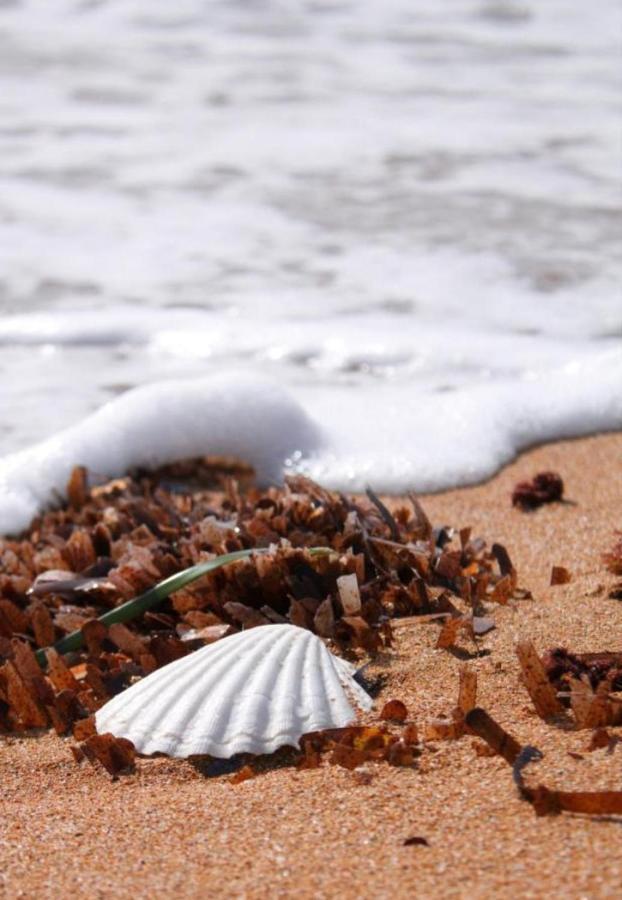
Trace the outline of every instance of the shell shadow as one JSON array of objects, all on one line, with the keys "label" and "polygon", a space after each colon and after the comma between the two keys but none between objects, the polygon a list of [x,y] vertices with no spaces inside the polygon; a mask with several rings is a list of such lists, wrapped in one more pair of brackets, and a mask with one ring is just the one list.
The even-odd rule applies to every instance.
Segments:
[{"label": "shell shadow", "polygon": [[273,771],[279,769],[295,767],[301,757],[301,752],[293,747],[283,746],[271,754],[257,756],[246,753],[238,754],[228,759],[222,759],[205,756],[188,757],[188,761],[197,773],[207,779],[217,778],[234,775],[246,765],[251,765],[256,777],[266,772]]}]

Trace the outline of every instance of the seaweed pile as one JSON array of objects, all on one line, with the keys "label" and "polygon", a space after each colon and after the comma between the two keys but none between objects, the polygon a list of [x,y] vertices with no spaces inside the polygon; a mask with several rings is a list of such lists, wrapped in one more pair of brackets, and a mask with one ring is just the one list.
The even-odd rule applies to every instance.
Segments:
[{"label": "seaweed pile", "polygon": [[[342,652],[374,652],[391,643],[390,620],[398,616],[425,615],[449,621],[441,646],[452,645],[463,630],[472,637],[492,625],[478,615],[485,600],[504,603],[516,589],[516,575],[505,548],[471,538],[470,529],[434,528],[414,494],[407,505],[390,512],[371,489],[363,500],[329,492],[301,475],[288,478],[284,487],[260,491],[250,485],[250,470],[195,460],[90,486],[87,470],[76,466],[68,483],[66,504],[37,518],[21,538],[0,540],[0,728],[6,732],[51,725],[64,734],[135,679],[205,644],[241,629],[276,622],[292,622],[336,643]],[[105,626],[98,617],[178,571],[226,552],[269,549],[198,580],[128,625]],[[85,649],[62,656],[52,648],[59,639],[78,628],[84,636]],[[45,678],[34,659],[34,650],[44,648],[50,676]],[[311,556],[311,548],[326,548],[326,554]]]},{"label": "seaweed pile", "polygon": [[[470,528],[433,527],[416,496],[390,510],[370,488],[364,498],[328,491],[301,475],[288,478],[283,488],[256,489],[249,469],[220,461],[192,460],[152,472],[141,471],[98,485],[91,485],[85,468],[75,467],[67,487],[67,503],[37,518],[23,536],[0,540],[0,732],[9,733],[52,726],[60,735],[72,735],[78,743],[71,748],[77,761],[87,759],[113,776],[134,766],[135,751],[130,741],[95,732],[94,713],[112,697],[155,669],[237,631],[273,623],[291,623],[316,633],[344,657],[369,659],[392,645],[392,627],[403,616],[439,623],[436,645],[463,659],[478,654],[478,637],[495,627],[493,606],[531,596],[518,587],[516,571],[505,547],[472,537]],[[477,754],[500,754],[511,766],[520,795],[541,815],[569,811],[618,815],[622,810],[622,792],[564,792],[526,784],[523,769],[542,756],[535,748],[521,746],[477,704],[477,674],[465,664],[460,668],[457,704],[447,715],[418,728],[400,699],[389,700],[375,722],[305,735],[294,759],[299,768],[314,768],[324,761],[353,769],[381,760],[393,765],[413,766],[428,742],[455,741],[468,734],[480,736]],[[589,749],[614,746],[618,738],[606,729],[622,724],[620,653],[573,654],[558,646],[540,657],[530,640],[519,640],[515,646],[522,682],[539,717],[554,727],[594,730]],[[158,599],[158,605],[129,620],[111,622],[111,612],[126,608],[176,573],[224,561],[229,563]],[[234,784],[256,775],[262,764],[259,758],[236,772]],[[619,575],[619,545],[603,561]],[[83,646],[65,653],[68,633],[78,633]],[[568,583],[569,575],[551,583]]]}]

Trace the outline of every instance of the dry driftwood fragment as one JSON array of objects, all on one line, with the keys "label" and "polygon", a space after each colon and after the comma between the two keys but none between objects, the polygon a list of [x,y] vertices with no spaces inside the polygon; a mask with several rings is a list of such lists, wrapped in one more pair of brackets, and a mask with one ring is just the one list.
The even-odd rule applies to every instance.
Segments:
[{"label": "dry driftwood fragment", "polygon": [[317,768],[321,763],[321,754],[326,751],[330,753],[328,760],[330,764],[352,770],[371,762],[385,761],[394,766],[413,766],[420,751],[416,743],[416,730],[413,725],[405,730],[401,737],[392,733],[384,726],[349,726],[341,729],[332,729],[303,736],[301,740],[302,757],[297,764],[299,769]]},{"label": "dry driftwood fragment", "polygon": [[461,547],[463,551],[464,551],[468,544],[472,533],[472,527],[469,526],[459,529],[459,535]]},{"label": "dry driftwood fragment", "polygon": [[457,740],[464,735],[464,719],[460,716],[456,715],[455,710],[451,718],[436,718],[427,723],[424,732],[424,740],[429,741]]},{"label": "dry driftwood fragment", "polygon": [[569,583],[572,577],[570,572],[567,568],[560,566],[553,566],[551,570],[550,585],[555,586]]},{"label": "dry driftwood fragment", "polygon": [[68,689],[64,689],[55,695],[54,700],[54,707],[62,719],[69,725],[84,717],[86,713],[86,710],[82,703],[78,694],[72,690]]},{"label": "dry driftwood fragment", "polygon": [[339,743],[334,745],[333,751],[329,759],[330,765],[338,765],[347,769],[354,769],[368,761],[370,757],[366,751],[350,746]]},{"label": "dry driftwood fragment", "polygon": [[516,645],[516,651],[521,668],[523,682],[530,696],[538,715],[545,720],[563,715],[563,708],[557,697],[555,689],[548,680],[544,666],[538,655],[532,642],[528,640],[519,640]]},{"label": "dry driftwood fragment", "polygon": [[87,663],[86,668],[86,682],[92,690],[96,698],[103,701],[109,699],[109,693],[105,685],[101,674],[98,668],[93,663]]},{"label": "dry driftwood fragment", "polygon": [[40,668],[37,662],[31,647],[27,642],[13,638],[11,642],[13,661],[22,678],[26,681],[35,684],[39,690],[45,692],[41,695],[44,696],[46,691],[46,683]]}]

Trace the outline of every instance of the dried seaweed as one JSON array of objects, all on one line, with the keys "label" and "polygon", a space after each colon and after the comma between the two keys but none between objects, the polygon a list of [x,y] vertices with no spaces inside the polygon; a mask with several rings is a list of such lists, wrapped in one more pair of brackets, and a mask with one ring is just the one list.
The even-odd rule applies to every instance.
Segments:
[{"label": "dried seaweed", "polygon": [[622,533],[616,532],[619,536],[616,542],[611,548],[610,550],[602,554],[602,558],[608,570],[614,574],[618,575],[622,575]]},{"label": "dried seaweed", "polygon": [[392,699],[385,703],[380,713],[380,718],[391,721],[404,722],[408,717],[408,712],[407,708],[403,702],[397,699]]},{"label": "dried seaweed", "polygon": [[611,678],[607,678],[601,681],[594,691],[587,678],[582,679],[570,679],[570,702],[577,729],[594,728],[600,728],[605,726],[622,724],[622,699],[611,694]]},{"label": "dried seaweed", "polygon": [[568,692],[571,679],[580,680],[587,678],[592,689],[596,690],[601,682],[605,679],[610,680],[612,691],[622,691],[622,652],[618,651],[614,652],[604,651],[593,653],[583,653],[575,654],[562,647],[549,649],[544,655],[542,661],[548,679],[555,687],[558,692]]},{"label": "dried seaweed", "polygon": [[563,707],[558,698],[557,693],[547,676],[546,670],[531,641],[521,640],[516,643],[516,652],[520,663],[523,683],[527,690],[538,714],[543,719],[551,719],[563,716]]},{"label": "dried seaweed", "polygon": [[[67,506],[39,516],[20,539],[0,539],[0,729],[12,731],[51,726],[68,734],[107,700],[135,680],[191,650],[243,628],[290,621],[333,641],[342,651],[372,654],[391,644],[390,620],[402,616],[465,615],[460,611],[509,594],[515,587],[515,573],[506,553],[471,536],[471,528],[434,530],[419,501],[412,495],[412,507],[392,510],[371,491],[363,500],[331,492],[301,476],[289,477],[284,488],[261,492],[252,487],[249,469],[228,464],[222,471],[206,460],[194,460],[150,472],[138,471],[101,485],[89,485],[89,473],[77,466],[69,480]],[[38,680],[24,677],[15,666],[24,646],[48,672]],[[471,634],[474,619],[468,611],[461,627]],[[218,558],[225,555],[232,564],[219,569]]]},{"label": "dried seaweed", "polygon": [[604,816],[605,815],[622,815],[622,791],[569,791],[552,790],[543,785],[538,785],[536,788],[524,788],[524,797],[532,804],[537,815],[557,815],[563,811],[578,814]]},{"label": "dried seaweed", "polygon": [[551,571],[550,584],[552,586],[562,585],[570,582],[572,578],[570,571],[566,568],[561,566],[553,566]]},{"label": "dried seaweed", "polygon": [[548,471],[539,473],[530,481],[517,482],[512,494],[512,504],[525,511],[535,509],[545,504],[562,500],[564,489],[563,480],[558,473]]},{"label": "dried seaweed", "polygon": [[456,740],[462,737],[470,728],[467,722],[467,717],[476,704],[477,692],[477,673],[467,665],[461,665],[459,672],[459,689],[457,705],[452,711],[449,717],[433,719],[427,725],[423,734],[426,741],[449,740]]},{"label": "dried seaweed", "polygon": [[110,734],[94,734],[78,745],[76,758],[80,760],[80,755],[96,768],[100,766],[114,778],[121,773],[134,771],[135,762],[135,753],[132,743],[122,738],[116,738]]},{"label": "dried seaweed", "polygon": [[[618,576],[622,576],[622,532],[615,532],[618,536],[616,543],[612,546],[610,550],[601,555],[607,569],[612,573]],[[609,596],[613,599],[622,599],[622,581],[612,587],[609,592]]]},{"label": "dried seaweed", "polygon": [[[372,762],[386,762],[391,765],[401,767],[411,767],[416,764],[416,759],[420,752],[416,727],[411,723],[400,733],[391,732],[386,725],[351,726],[303,735],[301,742],[302,755],[298,763],[298,769],[312,769],[320,766],[325,755],[329,764],[353,770]],[[402,701],[390,701],[403,707]]]},{"label": "dried seaweed", "polygon": [[483,709],[475,708],[467,714],[467,725],[513,767],[513,776],[521,798],[529,802],[538,816],[555,815],[565,812],[592,815],[622,815],[622,791],[563,791],[549,788],[541,784],[533,787],[525,783],[524,776],[525,767],[530,763],[543,758],[543,754],[536,748],[528,746],[523,747]]},{"label": "dried seaweed", "polygon": [[503,757],[509,764],[513,766],[521,751],[521,745],[506,731],[482,708],[476,707],[468,712],[465,717],[466,723],[472,732],[482,738],[493,751]]}]

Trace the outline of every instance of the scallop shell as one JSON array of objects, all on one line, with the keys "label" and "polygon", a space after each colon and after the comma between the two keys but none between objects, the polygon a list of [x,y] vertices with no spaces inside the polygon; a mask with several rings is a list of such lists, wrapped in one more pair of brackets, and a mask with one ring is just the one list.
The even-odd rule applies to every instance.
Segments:
[{"label": "scallop shell", "polygon": [[129,739],[141,754],[163,753],[176,757],[206,754],[225,759],[242,752],[269,754],[284,745],[298,746],[302,734],[324,729],[343,727],[352,722],[356,714],[349,702],[347,694],[363,709],[371,709],[372,699],[352,678],[354,667],[330,653],[321,640],[310,632],[292,625],[274,624],[255,628],[220,640],[157,670],[105,704],[96,714],[96,731]]}]

